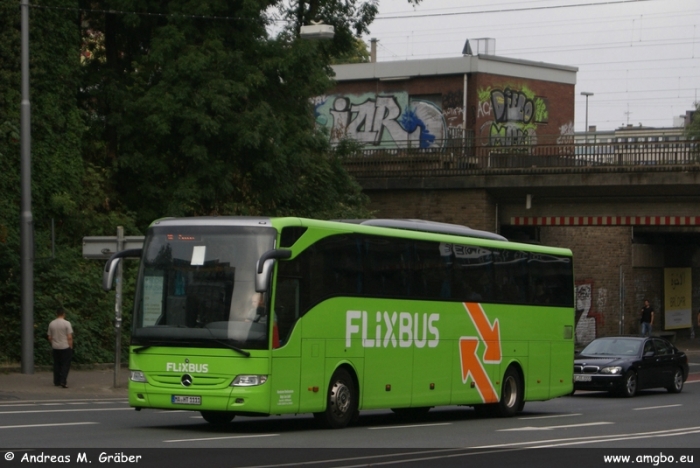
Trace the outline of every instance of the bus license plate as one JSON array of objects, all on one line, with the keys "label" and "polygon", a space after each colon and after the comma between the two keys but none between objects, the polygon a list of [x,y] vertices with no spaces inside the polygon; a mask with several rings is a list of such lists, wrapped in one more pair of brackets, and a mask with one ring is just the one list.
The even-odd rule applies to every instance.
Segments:
[{"label": "bus license plate", "polygon": [[590,382],[592,379],[590,375],[581,375],[578,374],[574,375],[574,381],[579,382]]},{"label": "bus license plate", "polygon": [[196,405],[201,405],[201,396],[181,396],[173,395],[171,399],[173,404]]}]

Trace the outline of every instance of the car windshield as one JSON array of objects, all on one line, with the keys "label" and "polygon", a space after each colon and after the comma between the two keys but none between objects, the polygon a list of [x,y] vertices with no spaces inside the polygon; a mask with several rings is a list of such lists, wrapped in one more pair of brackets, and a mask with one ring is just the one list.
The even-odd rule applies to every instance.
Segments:
[{"label": "car windshield", "polygon": [[266,297],[255,292],[254,281],[257,261],[263,253],[273,247],[276,231],[271,228],[243,226],[181,226],[150,228],[146,237],[135,305],[132,344],[145,346],[162,345],[233,347],[259,349],[267,347],[268,337],[267,315],[265,311]]},{"label": "car windshield", "polygon": [[609,339],[599,339],[592,341],[589,345],[585,347],[581,353],[588,356],[594,356],[598,355],[603,356],[635,356],[639,354],[640,347],[642,342],[639,340],[628,338],[619,338]]}]

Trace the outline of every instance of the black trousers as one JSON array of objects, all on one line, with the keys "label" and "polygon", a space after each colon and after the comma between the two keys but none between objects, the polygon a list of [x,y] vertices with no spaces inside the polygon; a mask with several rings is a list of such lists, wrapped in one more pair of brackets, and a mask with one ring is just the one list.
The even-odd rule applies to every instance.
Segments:
[{"label": "black trousers", "polygon": [[62,350],[53,349],[53,362],[54,385],[59,386],[57,385],[65,386],[67,383],[67,378],[70,368],[73,351],[70,347]]}]

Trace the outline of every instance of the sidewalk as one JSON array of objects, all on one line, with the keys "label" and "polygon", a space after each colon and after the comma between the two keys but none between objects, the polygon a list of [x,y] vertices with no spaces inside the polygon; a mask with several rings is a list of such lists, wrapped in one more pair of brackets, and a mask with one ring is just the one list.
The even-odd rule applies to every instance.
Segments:
[{"label": "sidewalk", "polygon": [[115,374],[113,366],[111,368],[103,367],[95,369],[77,370],[71,369],[68,378],[68,388],[57,387],[53,385],[53,372],[41,369],[35,369],[35,374],[22,374],[20,368],[0,369],[0,402],[6,403],[19,401],[38,400],[104,398],[127,398],[128,369],[123,368],[118,371],[117,385],[115,389]]}]

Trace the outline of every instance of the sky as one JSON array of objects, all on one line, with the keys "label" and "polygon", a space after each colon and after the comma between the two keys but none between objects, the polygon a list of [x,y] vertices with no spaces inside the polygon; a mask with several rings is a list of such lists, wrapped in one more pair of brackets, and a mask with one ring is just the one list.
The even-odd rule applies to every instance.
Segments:
[{"label": "sky", "polygon": [[655,127],[673,127],[674,119],[694,109],[700,89],[700,0],[423,0],[416,8],[405,0],[379,0],[379,14],[370,27],[370,34],[363,37],[368,46],[371,38],[378,39],[377,60],[382,62],[453,57],[460,57],[466,39],[495,38],[495,55],[512,58],[578,67],[575,109],[575,132],[585,131],[586,99],[580,92],[594,93],[588,99],[588,124],[600,130],[611,130],[627,125]]}]

